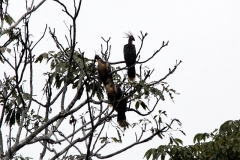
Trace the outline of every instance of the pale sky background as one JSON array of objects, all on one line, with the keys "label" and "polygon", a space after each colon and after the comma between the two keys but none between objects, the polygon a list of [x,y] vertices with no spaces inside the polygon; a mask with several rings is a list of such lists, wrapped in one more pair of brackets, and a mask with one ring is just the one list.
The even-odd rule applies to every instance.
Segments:
[{"label": "pale sky background", "polygon": [[[95,51],[100,54],[100,44],[103,44],[101,37],[107,38],[111,36],[112,53],[110,61],[114,62],[123,59],[122,48],[127,41],[124,37],[124,32],[131,31],[135,36],[135,43],[137,50],[140,45],[140,41],[137,37],[141,31],[148,33],[141,54],[141,60],[145,59],[161,46],[162,41],[169,41],[169,45],[162,50],[158,55],[147,64],[149,68],[156,69],[151,79],[160,79],[168,72],[168,68],[173,68],[177,60],[182,60],[181,64],[173,75],[166,80],[180,95],[176,95],[173,103],[169,98],[165,101],[159,104],[158,109],[162,109],[167,111],[169,119],[174,118],[178,118],[183,124],[181,129],[186,133],[186,137],[175,133],[172,134],[182,139],[185,145],[192,144],[194,135],[198,133],[210,132],[217,128],[224,122],[228,120],[235,120],[239,119],[239,111],[240,69],[240,2],[236,0],[229,1],[219,0],[203,0],[199,1],[181,0],[182,1],[172,0],[165,1],[159,0],[146,1],[140,0],[117,0],[113,1],[107,0],[83,0],[81,10],[77,22],[78,29],[77,34],[78,47],[83,51],[88,58],[94,58]],[[31,32],[37,40],[42,34],[46,23],[49,27],[56,28],[56,33],[63,44],[67,44],[64,36],[68,33],[64,21],[68,24],[70,23],[69,19],[63,13],[60,6],[51,1],[47,1],[39,10],[33,13],[30,23]],[[147,149],[157,147],[165,141],[155,138],[151,142],[140,145],[110,159],[112,160],[125,159],[129,159],[138,160],[142,158]],[[51,36],[47,33],[44,39],[36,49],[36,55],[52,50],[57,50],[52,41]],[[20,9],[18,2],[10,1],[9,12],[15,20],[25,12]],[[124,147],[124,143],[120,144]],[[29,156],[32,156],[29,151]]]}]

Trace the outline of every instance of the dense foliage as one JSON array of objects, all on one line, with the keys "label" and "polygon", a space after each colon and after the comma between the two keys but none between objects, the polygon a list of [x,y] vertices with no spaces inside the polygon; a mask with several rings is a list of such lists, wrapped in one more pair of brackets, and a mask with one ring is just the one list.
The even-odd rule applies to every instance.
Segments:
[{"label": "dense foliage", "polygon": [[182,146],[182,141],[178,139],[172,139],[168,145],[162,145],[157,148],[153,148],[148,150],[145,154],[145,158],[154,160],[159,159],[165,159],[166,155],[170,156],[170,159],[174,160],[178,159],[179,160],[208,160],[235,160],[240,159],[240,120],[233,121],[229,120],[222,124],[219,129],[215,129],[212,133],[200,133],[196,134],[193,140],[194,145]]}]

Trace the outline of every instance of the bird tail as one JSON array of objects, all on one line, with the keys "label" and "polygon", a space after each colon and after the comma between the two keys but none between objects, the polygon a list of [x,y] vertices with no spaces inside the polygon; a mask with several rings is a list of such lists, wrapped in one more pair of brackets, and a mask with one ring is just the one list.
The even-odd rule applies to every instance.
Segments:
[{"label": "bird tail", "polygon": [[128,68],[127,75],[128,73],[128,79],[132,81],[135,80],[136,71],[135,70],[135,66]]},{"label": "bird tail", "polygon": [[117,120],[119,124],[119,126],[123,127],[127,126],[126,117],[125,112],[118,112],[117,119]]}]

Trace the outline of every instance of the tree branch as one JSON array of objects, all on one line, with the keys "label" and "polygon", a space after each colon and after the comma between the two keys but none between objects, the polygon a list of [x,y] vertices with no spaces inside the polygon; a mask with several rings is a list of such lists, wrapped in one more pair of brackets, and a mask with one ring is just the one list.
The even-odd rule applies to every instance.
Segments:
[{"label": "tree branch", "polygon": [[38,9],[46,0],[42,0],[42,1],[38,3],[39,4],[35,6],[37,7],[34,7],[30,10],[29,10],[20,17],[18,21],[13,24],[12,26],[7,29],[3,31],[1,32],[3,33],[0,33],[1,36],[5,34],[14,28],[28,15],[29,15]]}]

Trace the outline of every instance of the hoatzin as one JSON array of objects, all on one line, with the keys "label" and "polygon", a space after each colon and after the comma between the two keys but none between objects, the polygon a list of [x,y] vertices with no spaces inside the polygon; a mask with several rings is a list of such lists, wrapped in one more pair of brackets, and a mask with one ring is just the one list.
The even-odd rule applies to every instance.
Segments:
[{"label": "hoatzin", "polygon": [[127,72],[128,76],[128,79],[132,81],[135,79],[136,72],[135,69],[136,57],[136,53],[135,44],[134,46],[133,41],[135,41],[134,37],[133,37],[132,33],[126,33],[128,40],[128,44],[124,45],[124,49],[123,50],[124,54],[124,58],[127,66],[128,68]]},{"label": "hoatzin", "polygon": [[107,78],[109,79],[106,82],[106,90],[108,97],[109,102],[110,100],[110,106],[111,104],[118,113],[117,116],[117,120],[119,124],[121,127],[125,127],[127,125],[125,111],[126,113],[127,101],[126,99],[121,99],[124,97],[121,89],[118,85],[114,84],[111,78]]},{"label": "hoatzin", "polygon": [[98,61],[98,65],[97,67],[100,78],[104,85],[105,86],[106,86],[106,82],[108,78],[111,78],[112,80],[112,74],[110,74],[111,70],[110,64],[109,63],[104,61],[97,55],[95,55],[95,59]]}]

